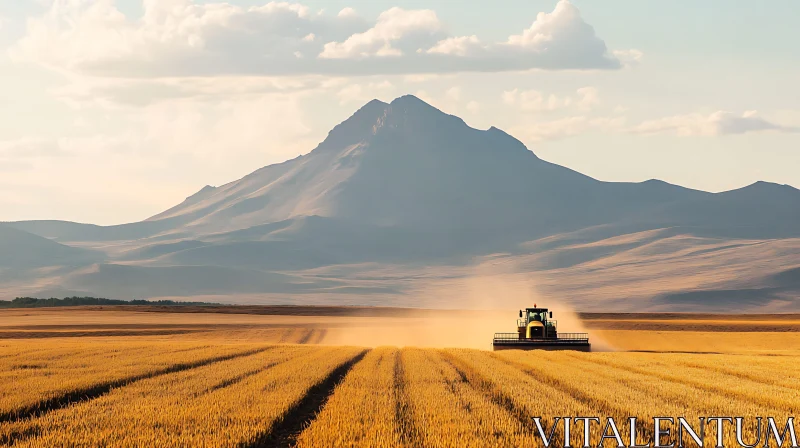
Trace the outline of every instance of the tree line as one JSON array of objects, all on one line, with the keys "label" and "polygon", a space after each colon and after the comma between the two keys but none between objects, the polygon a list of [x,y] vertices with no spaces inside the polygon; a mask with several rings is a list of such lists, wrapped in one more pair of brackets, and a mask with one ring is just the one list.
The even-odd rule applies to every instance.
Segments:
[{"label": "tree line", "polygon": [[0,308],[29,308],[52,307],[78,306],[95,305],[119,305],[140,306],[144,305],[171,306],[191,306],[218,305],[214,303],[198,302],[181,302],[169,300],[159,300],[153,301],[137,299],[128,301],[123,300],[89,297],[67,297],[63,299],[53,298],[48,298],[44,299],[29,297],[18,297],[13,300],[9,301],[0,300]]}]

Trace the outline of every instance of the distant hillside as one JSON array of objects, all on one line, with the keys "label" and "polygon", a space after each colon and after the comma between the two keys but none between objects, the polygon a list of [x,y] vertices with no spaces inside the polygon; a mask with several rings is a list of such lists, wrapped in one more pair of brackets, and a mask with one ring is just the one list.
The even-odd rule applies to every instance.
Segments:
[{"label": "distant hillside", "polygon": [[12,225],[0,224],[0,268],[11,268],[15,269],[65,265],[81,265],[100,261],[105,257],[102,253],[60,244],[43,237],[19,229]]}]

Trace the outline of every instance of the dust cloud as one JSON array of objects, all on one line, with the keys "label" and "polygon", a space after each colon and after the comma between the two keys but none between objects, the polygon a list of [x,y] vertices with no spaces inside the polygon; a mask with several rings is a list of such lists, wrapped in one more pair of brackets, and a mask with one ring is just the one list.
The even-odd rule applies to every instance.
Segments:
[{"label": "dust cloud", "polygon": [[[413,293],[409,295],[409,304],[421,310],[406,317],[388,318],[366,318],[362,324],[355,323],[347,327],[331,330],[325,340],[325,344],[372,346],[410,346],[434,348],[454,347],[492,350],[491,344],[494,333],[500,332],[515,333],[519,310],[536,305],[550,309],[558,323],[559,332],[587,332],[578,315],[563,301],[541,295],[535,288],[534,280],[527,274],[498,272],[478,266],[471,275],[458,278],[427,280],[420,281]],[[601,344],[596,347],[608,349],[607,344]],[[591,337],[593,345],[601,341]]]}]

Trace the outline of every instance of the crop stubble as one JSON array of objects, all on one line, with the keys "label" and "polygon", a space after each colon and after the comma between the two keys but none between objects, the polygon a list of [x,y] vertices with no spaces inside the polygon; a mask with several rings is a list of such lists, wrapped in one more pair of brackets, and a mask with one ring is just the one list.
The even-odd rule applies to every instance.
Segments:
[{"label": "crop stubble", "polygon": [[[263,446],[269,443],[307,447],[338,446],[542,446],[531,417],[541,417],[546,429],[560,416],[611,416],[621,423],[633,416],[646,423],[655,415],[684,416],[690,421],[700,416],[721,415],[744,416],[752,429],[754,416],[785,417],[796,413],[800,403],[800,374],[796,372],[797,356],[676,354],[664,353],[487,352],[465,349],[432,349],[380,347],[366,353],[360,348],[292,345],[193,343],[174,341],[121,341],[99,344],[56,341],[5,342],[0,347],[0,408],[5,416],[0,426],[0,445],[21,447],[114,445],[121,447],[153,445],[188,446]],[[100,392],[61,402],[57,398],[100,387]],[[581,443],[582,429],[573,425],[573,447]],[[637,436],[651,438],[651,426],[642,425]],[[593,425],[594,441],[602,429]],[[276,438],[275,431],[293,431]]]}]

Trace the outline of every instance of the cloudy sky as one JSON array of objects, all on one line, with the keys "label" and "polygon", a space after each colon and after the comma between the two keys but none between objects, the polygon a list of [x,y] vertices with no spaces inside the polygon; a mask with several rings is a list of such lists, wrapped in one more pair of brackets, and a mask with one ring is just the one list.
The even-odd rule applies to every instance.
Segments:
[{"label": "cloudy sky", "polygon": [[603,180],[641,181],[653,178],[709,191],[723,191],[763,180],[800,186],[800,11],[795,0],[746,1],[634,0],[505,0],[500,2],[320,0],[282,3],[259,0],[22,0],[0,2],[0,211],[0,220],[60,219],[109,225],[140,220],[174,205],[207,184],[222,185],[258,168],[308,152],[337,124],[371,98],[386,100],[412,93],[477,128],[500,127],[518,138],[541,157]]}]

